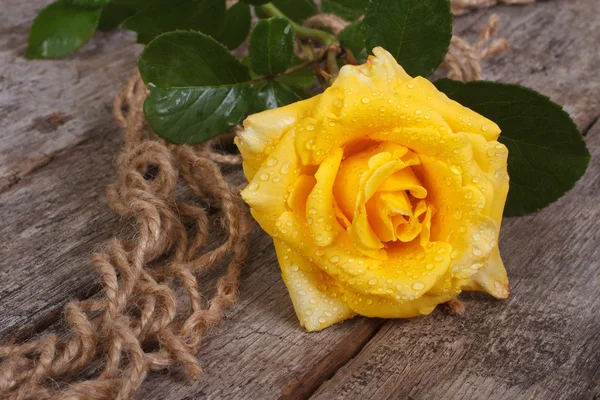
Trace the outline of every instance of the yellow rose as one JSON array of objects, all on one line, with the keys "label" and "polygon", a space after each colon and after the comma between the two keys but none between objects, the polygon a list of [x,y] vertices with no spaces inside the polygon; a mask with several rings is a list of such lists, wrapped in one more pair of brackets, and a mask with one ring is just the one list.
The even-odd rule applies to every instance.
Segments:
[{"label": "yellow rose", "polygon": [[236,142],[243,157],[244,172],[250,183],[241,194],[251,208],[252,215],[273,239],[283,276],[301,324],[309,331],[319,330],[358,314],[371,317],[402,318],[428,314],[439,304],[454,298],[463,290],[483,290],[498,298],[508,297],[508,282],[497,244],[503,210],[508,190],[507,149],[496,140],[501,130],[495,123],[449,99],[425,78],[411,78],[383,48],[376,48],[367,62],[360,66],[344,66],[334,84],[321,95],[291,105],[249,116],[244,123],[245,130]]}]

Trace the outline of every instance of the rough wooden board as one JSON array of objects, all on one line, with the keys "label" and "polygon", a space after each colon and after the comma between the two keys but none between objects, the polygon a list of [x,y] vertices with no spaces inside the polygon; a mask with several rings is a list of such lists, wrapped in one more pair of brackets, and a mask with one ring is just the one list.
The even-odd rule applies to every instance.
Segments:
[{"label": "rough wooden board", "polygon": [[[10,271],[1,278],[0,289],[27,282],[27,292],[23,298],[9,293],[11,301],[1,298],[0,327],[11,320],[10,331],[23,321],[50,321],[57,318],[61,305],[67,298],[87,295],[93,274],[89,267],[89,253],[115,232],[128,234],[127,222],[117,220],[104,204],[103,195],[105,185],[111,181],[114,172],[110,165],[118,150],[119,142],[114,124],[104,131],[97,128],[106,125],[111,94],[90,98],[87,103],[96,110],[83,118],[82,130],[73,133],[77,140],[63,143],[65,148],[82,140],[89,140],[67,152],[56,154],[51,162],[0,195],[0,205],[15,191],[26,188],[31,196],[23,196],[17,216],[2,233],[10,234],[11,256],[0,271]],[[203,381],[188,386],[182,385],[177,369],[164,374],[152,374],[144,385],[138,398],[177,399],[203,396],[215,398],[275,398],[286,385],[303,376],[315,365],[323,364],[323,359],[339,356],[333,353],[338,343],[358,330],[365,320],[349,322],[317,334],[306,334],[298,326],[277,269],[269,239],[257,234],[253,240],[251,256],[244,273],[241,299],[226,319],[210,333],[199,356],[207,373]],[[582,68],[570,72],[579,76],[562,94],[557,88],[553,98],[560,103],[572,102],[571,111],[577,112],[584,102],[572,93],[583,93],[597,75],[594,70]],[[505,80],[514,80],[533,86],[547,94],[546,88],[553,88],[552,75],[541,75],[535,86],[530,83],[530,71],[515,70],[507,65],[497,73]],[[515,21],[531,18],[541,4],[517,9],[499,8],[493,10],[514,13]],[[467,321],[457,327],[455,320],[436,314],[440,321],[439,332],[468,327]],[[61,217],[53,216],[52,209],[43,205],[59,197],[67,200]],[[53,86],[70,86],[72,76],[55,72],[57,80],[44,86],[42,90],[52,90]],[[18,231],[34,220],[40,220],[40,233],[19,237]],[[481,12],[457,20],[460,29],[483,21]],[[578,121],[581,127],[598,116],[598,110],[591,108],[583,111]],[[85,76],[80,83],[98,92],[107,83]],[[44,185],[61,177],[65,180],[79,179],[73,186],[58,183],[54,185],[56,193],[50,192]],[[52,275],[42,274],[40,279],[31,279],[31,269],[48,272],[47,264],[56,268]],[[49,70],[65,68],[63,64],[54,61],[41,63]],[[487,303],[484,308],[473,308],[474,319],[488,313]],[[73,103],[78,104],[85,100],[84,91],[74,93]],[[517,328],[510,324],[517,341],[528,339]],[[565,33],[548,26],[550,36],[564,37]],[[78,198],[85,189],[92,191],[87,201],[80,202]],[[27,33],[25,27],[21,33],[14,33],[23,44]],[[56,242],[69,249],[65,252],[53,251]],[[86,216],[98,222],[90,227],[82,222]],[[37,145],[23,144],[23,154],[28,154],[30,145],[34,152]],[[539,261],[544,254],[529,254],[531,261]],[[22,275],[13,275],[17,264],[21,266]],[[83,170],[92,158],[96,167]],[[99,51],[97,64],[101,65],[105,56]],[[480,302],[469,302],[470,307],[482,307]],[[531,34],[532,41],[548,39]],[[28,18],[17,17],[21,24],[27,24]],[[33,114],[27,118],[42,117],[49,114]],[[102,135],[109,135],[109,144],[104,143]],[[55,98],[48,95],[45,107]],[[96,214],[87,209],[102,207]],[[541,320],[539,326],[549,325],[548,320]],[[4,225],[6,211],[0,210]],[[0,260],[4,260],[5,251],[0,251]],[[40,307],[32,303],[48,301]],[[23,82],[34,79],[23,75]],[[64,285],[64,279],[71,279],[71,284]],[[108,36],[99,40],[118,40]],[[7,68],[24,67],[18,63]],[[17,122],[12,116],[4,121]],[[19,205],[14,196],[12,207]],[[589,340],[591,344],[599,342],[597,338]],[[514,50],[505,57],[515,57]],[[124,82],[129,71],[120,77]],[[523,51],[531,52],[531,47],[524,47]],[[559,58],[558,63],[572,61]],[[574,54],[581,52],[580,48],[573,50]],[[489,62],[499,62],[499,56]],[[593,104],[596,96],[587,100]],[[401,328],[406,323],[396,322]],[[567,223],[572,217],[564,216]],[[491,367],[481,364],[480,369]],[[0,147],[6,146],[3,138]],[[558,11],[545,9],[554,14]]]},{"label": "rough wooden board", "polygon": [[28,173],[48,163],[55,153],[88,138],[90,133],[90,126],[100,126],[110,119],[110,100],[120,89],[136,68],[137,55],[142,46],[135,44],[134,35],[125,31],[100,32],[75,55],[61,60],[42,60],[28,61],[23,58],[29,27],[33,18],[41,8],[50,2],[46,0],[24,1],[12,0],[2,4],[0,17],[3,22],[0,31],[0,118],[2,128],[0,132],[0,191],[4,190],[17,182]]},{"label": "rough wooden board", "polygon": [[365,399],[405,398],[415,399],[594,399],[600,397],[600,247],[600,208],[598,204],[600,187],[600,123],[596,123],[586,139],[594,158],[586,174],[573,191],[558,202],[536,215],[508,220],[503,228],[500,246],[511,282],[511,296],[506,302],[495,301],[482,294],[462,295],[467,311],[462,317],[449,317],[437,312],[427,317],[403,321],[389,321],[356,358],[346,365],[315,394],[314,399],[360,398]]},{"label": "rough wooden board", "polygon": [[598,75],[600,68],[600,51],[598,47],[600,40],[600,0],[550,0],[524,6],[502,5],[455,19],[455,30],[475,42],[479,34],[479,27],[487,22],[490,15],[495,14],[501,18],[495,37],[508,39],[509,49],[506,53],[492,57],[483,63],[484,79],[523,84],[540,92],[562,105],[583,130],[587,130],[599,115],[600,105],[600,79]]},{"label": "rough wooden board", "polygon": [[121,145],[120,130],[114,122],[107,120],[101,126],[91,127],[85,134],[92,139],[55,156],[54,160],[37,172],[24,177],[18,184],[0,195],[0,213],[2,221],[0,225],[0,326],[0,337],[26,325],[35,325],[40,319],[50,323],[59,317],[61,305],[70,298],[86,296],[99,282],[90,266],[91,253],[113,234],[130,234],[131,229],[110,210],[104,199],[106,186],[115,179],[115,171],[111,164]]}]

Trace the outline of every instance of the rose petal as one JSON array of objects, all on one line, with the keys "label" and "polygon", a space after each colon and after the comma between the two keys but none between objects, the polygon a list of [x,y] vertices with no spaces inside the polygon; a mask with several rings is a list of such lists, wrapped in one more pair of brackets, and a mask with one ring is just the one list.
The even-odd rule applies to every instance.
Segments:
[{"label": "rose petal", "polygon": [[331,156],[324,160],[315,175],[316,180],[316,184],[312,190],[306,204],[306,212],[310,222],[309,229],[314,240],[318,246],[328,246],[342,230],[335,216],[333,196],[333,187],[343,154],[342,149],[336,149]]},{"label": "rose petal", "polygon": [[319,95],[315,97],[286,106],[261,112],[247,117],[243,123],[244,129],[241,135],[235,138],[235,142],[243,158],[244,173],[249,181],[255,176],[261,165],[273,151],[275,147],[284,134],[311,111],[319,101]]},{"label": "rose petal", "polygon": [[353,317],[355,313],[341,300],[342,292],[335,281],[328,275],[316,267],[312,263],[281,241],[274,240],[275,247],[282,273],[282,277],[288,289],[295,310],[301,325],[309,331],[317,331],[326,327]]}]

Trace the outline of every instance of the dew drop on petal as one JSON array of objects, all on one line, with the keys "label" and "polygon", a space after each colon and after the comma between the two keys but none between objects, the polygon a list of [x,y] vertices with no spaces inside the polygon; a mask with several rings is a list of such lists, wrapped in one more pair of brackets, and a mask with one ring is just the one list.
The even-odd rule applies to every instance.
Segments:
[{"label": "dew drop on petal", "polygon": [[415,282],[414,282],[412,286],[413,290],[419,291],[420,290],[424,289],[425,286],[423,282],[419,281]]}]

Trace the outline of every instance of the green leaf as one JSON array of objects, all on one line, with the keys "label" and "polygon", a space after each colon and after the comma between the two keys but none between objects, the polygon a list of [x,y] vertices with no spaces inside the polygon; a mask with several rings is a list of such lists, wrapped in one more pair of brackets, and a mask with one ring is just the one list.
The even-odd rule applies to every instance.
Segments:
[{"label": "green leaf", "polygon": [[[314,84],[316,79],[314,71],[310,68],[303,68],[274,78],[273,81],[277,82],[285,86],[293,87],[295,92],[305,98],[309,97],[313,94],[306,95],[302,89],[306,89]],[[240,63],[250,69],[251,78],[258,78],[260,75],[251,70],[251,64],[250,57],[247,55],[240,59]],[[294,55],[292,62],[292,67],[297,66],[305,61]]]},{"label": "green leaf", "polygon": [[218,40],[230,49],[234,49],[240,46],[249,34],[250,30],[252,17],[251,15],[250,8],[246,3],[238,2],[228,9],[226,13],[223,33],[220,36]]},{"label": "green leaf", "polygon": [[224,46],[205,34],[194,32],[177,31],[163,34],[148,44],[141,54],[139,61],[139,69],[144,82],[151,86],[161,87],[215,86],[246,82],[250,79],[249,70],[237,60]]},{"label": "green leaf", "polygon": [[502,131],[499,141],[506,145],[509,151],[508,170],[511,182],[504,215],[511,216],[521,215],[536,211],[548,205],[570,190],[584,173],[590,160],[590,155],[581,134],[567,113],[559,106],[546,97],[530,89],[517,85],[483,81],[463,83],[446,79],[442,79],[435,82],[436,87],[461,104],[470,108],[497,123]]},{"label": "green leaf", "polygon": [[224,0],[204,0],[180,1],[166,5],[159,5],[138,13],[125,21],[122,27],[135,31],[138,35],[136,40],[140,43],[147,43],[161,33],[178,30],[193,30],[202,32],[214,37],[218,37],[223,30],[224,26],[226,9]]},{"label": "green leaf", "polygon": [[324,13],[330,13],[335,14],[339,16],[348,21],[354,21],[358,19],[364,13],[367,6],[370,0],[322,0],[322,9]]},{"label": "green leaf", "polygon": [[91,38],[97,26],[101,12],[101,8],[95,9],[85,8],[74,5],[65,0],[59,0],[42,9],[34,20],[29,34],[28,45],[25,55],[27,59],[44,58],[54,58],[63,57],[76,51]]},{"label": "green leaf", "polygon": [[350,24],[339,33],[338,37],[344,47],[351,51],[354,56],[360,63],[364,63],[368,56],[366,49],[362,21],[357,21],[357,22]]},{"label": "green leaf", "polygon": [[152,90],[144,105],[144,111],[148,122],[158,135],[171,143],[200,143],[227,130],[241,121],[249,110],[250,71],[232,56],[224,46],[205,34],[194,32],[179,31],[162,34],[148,44],[140,56],[139,67],[142,78]]},{"label": "green leaf", "polygon": [[71,4],[84,7],[95,8],[100,8],[109,4],[110,0],[69,0]]},{"label": "green leaf", "polygon": [[112,0],[111,3],[117,5],[124,7],[145,11],[153,9],[160,7],[166,8],[170,5],[182,2],[183,1],[190,1],[188,0]]},{"label": "green leaf", "polygon": [[436,69],[443,60],[449,46],[452,34],[452,17],[449,0],[377,0],[369,3],[365,12],[364,25],[365,40],[368,53],[376,46],[381,46],[391,53],[410,75],[414,76],[418,75],[427,77]]},{"label": "green leaf", "polygon": [[271,3],[276,7],[286,16],[292,20],[298,23],[302,23],[308,18],[312,16],[317,14],[319,11],[314,1],[312,0],[273,0]]},{"label": "green leaf", "polygon": [[315,80],[315,74],[312,69],[308,68],[304,68],[278,77],[273,80],[287,86],[297,87],[301,87],[306,88],[314,84]]},{"label": "green leaf", "polygon": [[270,2],[270,0],[240,0],[243,2],[247,4],[254,5],[260,5],[265,4]]},{"label": "green leaf", "polygon": [[134,14],[136,10],[122,6],[113,3],[109,3],[109,4],[102,8],[102,10],[98,24],[98,30],[109,30],[117,28],[123,21]]},{"label": "green leaf", "polygon": [[226,131],[240,122],[247,115],[249,107],[248,99],[249,95],[249,86],[245,84],[210,87],[168,88],[154,88],[144,104],[144,110],[147,121],[159,136],[172,143],[181,144],[189,144],[200,143]]},{"label": "green leaf", "polygon": [[253,69],[256,73],[267,76],[271,76],[285,71],[291,63],[292,57],[294,54],[294,41],[295,35],[294,30],[290,23],[284,18],[275,17],[267,20],[262,20],[257,23],[253,30],[250,38],[249,49]]},{"label": "green leaf", "polygon": [[261,82],[253,85],[253,92],[252,113],[258,112],[287,105],[297,101],[303,100],[303,96],[301,96],[291,88],[276,81],[268,81],[266,82]]}]

